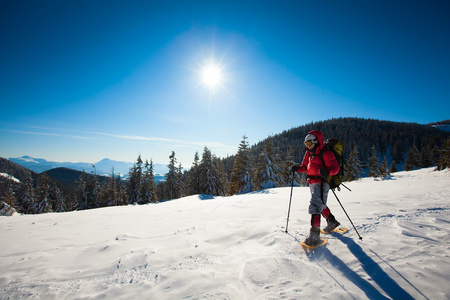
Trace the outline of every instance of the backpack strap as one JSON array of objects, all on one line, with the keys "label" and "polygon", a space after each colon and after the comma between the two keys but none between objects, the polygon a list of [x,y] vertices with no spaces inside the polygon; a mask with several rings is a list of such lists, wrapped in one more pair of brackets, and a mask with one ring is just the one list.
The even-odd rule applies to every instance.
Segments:
[{"label": "backpack strap", "polygon": [[[325,204],[323,193],[324,194],[323,188],[324,190],[324,182],[326,182],[326,180],[324,178],[320,177],[321,181],[321,195],[322,203]],[[319,156],[321,159],[325,168],[326,168],[326,165],[323,157],[323,153],[325,150],[326,149],[322,148],[319,153]]]}]

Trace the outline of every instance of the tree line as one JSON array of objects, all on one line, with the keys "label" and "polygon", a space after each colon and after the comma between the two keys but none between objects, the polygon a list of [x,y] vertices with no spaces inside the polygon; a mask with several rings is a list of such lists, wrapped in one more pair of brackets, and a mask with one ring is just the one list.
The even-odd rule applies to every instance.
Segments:
[{"label": "tree line", "polygon": [[[22,173],[20,185],[8,179],[1,182],[2,199],[18,211],[24,213],[36,213],[57,212],[88,209],[110,206],[161,202],[196,194],[218,196],[225,196],[246,193],[270,188],[294,185],[299,186],[306,185],[305,174],[293,174],[290,170],[291,166],[301,160],[304,154],[303,138],[311,129],[321,129],[327,138],[336,137],[343,141],[345,145],[344,154],[345,164],[344,181],[357,180],[363,176],[384,177],[397,170],[400,165],[405,171],[437,165],[439,169],[450,167],[450,143],[449,134],[423,125],[348,118],[308,124],[268,138],[258,144],[250,146],[245,135],[238,147],[236,155],[224,158],[217,158],[206,146],[201,156],[196,151],[192,166],[184,171],[173,150],[169,157],[168,171],[164,181],[155,182],[152,160],[144,162],[140,154],[129,172],[128,180],[124,181],[113,172],[107,180],[100,181],[98,175],[90,176],[84,172],[76,182],[73,190],[68,192],[66,188],[53,184],[45,173],[37,179],[30,171],[25,177]],[[37,183],[35,188],[32,181]]]}]

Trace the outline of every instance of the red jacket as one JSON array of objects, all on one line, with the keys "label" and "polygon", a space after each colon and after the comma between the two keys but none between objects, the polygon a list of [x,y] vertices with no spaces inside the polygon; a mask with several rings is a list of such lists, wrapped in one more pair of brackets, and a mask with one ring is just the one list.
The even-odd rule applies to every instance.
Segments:
[{"label": "red jacket", "polygon": [[316,178],[308,178],[307,181],[309,183],[319,183],[321,182],[319,170],[322,169],[328,169],[330,176],[336,175],[339,171],[340,167],[334,155],[331,151],[327,150],[323,152],[323,158],[325,165],[320,157],[319,152],[324,148],[323,139],[323,133],[318,130],[314,130],[309,132],[309,134],[313,134],[318,138],[319,144],[313,154],[307,147],[302,163],[299,167],[298,172],[306,172],[308,176],[319,176]]}]

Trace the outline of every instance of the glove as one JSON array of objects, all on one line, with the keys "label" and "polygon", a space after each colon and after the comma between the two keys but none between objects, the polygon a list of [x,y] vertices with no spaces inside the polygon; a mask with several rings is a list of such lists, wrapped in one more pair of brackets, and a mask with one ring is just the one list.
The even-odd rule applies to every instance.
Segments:
[{"label": "glove", "polygon": [[299,166],[296,165],[292,166],[292,170],[291,168],[292,172],[297,172],[299,168]]},{"label": "glove", "polygon": [[326,169],[321,169],[319,170],[320,176],[324,179],[326,179],[329,175],[329,171]]}]

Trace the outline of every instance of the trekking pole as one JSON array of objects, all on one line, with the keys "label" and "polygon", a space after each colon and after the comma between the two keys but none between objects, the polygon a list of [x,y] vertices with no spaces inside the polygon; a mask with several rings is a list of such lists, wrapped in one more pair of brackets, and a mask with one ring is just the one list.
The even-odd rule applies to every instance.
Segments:
[{"label": "trekking pole", "polygon": [[291,187],[290,198],[288,212],[287,219],[286,228],[285,232],[288,233],[288,227],[290,211],[291,205],[292,195],[294,183],[294,177],[295,173],[293,170],[292,175],[292,180]]},{"label": "trekking pole", "polygon": [[337,200],[341,207],[345,213],[347,217],[351,223],[357,234],[360,240],[362,241],[363,238],[361,237],[352,221],[344,208],[339,199],[334,191],[334,189],[331,189]]}]

